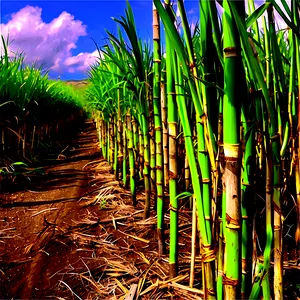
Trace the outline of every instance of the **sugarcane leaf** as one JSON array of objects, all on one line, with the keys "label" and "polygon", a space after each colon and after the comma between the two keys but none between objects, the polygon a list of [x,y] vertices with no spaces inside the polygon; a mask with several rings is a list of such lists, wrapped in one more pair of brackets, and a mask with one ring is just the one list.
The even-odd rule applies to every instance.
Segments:
[{"label": "sugarcane leaf", "polygon": [[192,193],[185,191],[186,192],[182,192],[182,193],[177,195],[175,198],[175,200],[182,199],[190,197],[194,196],[193,195]]},{"label": "sugarcane leaf", "polygon": [[[290,21],[286,15],[281,9],[275,0],[268,0],[271,2],[278,13],[282,18],[285,22],[293,31],[298,37],[299,39],[300,37],[300,32],[299,28],[298,28]],[[282,3],[284,3],[284,6],[287,7],[288,7],[285,0],[282,0]],[[289,17],[291,17],[291,13],[289,9],[287,10]]]},{"label": "sugarcane leaf", "polygon": [[199,115],[203,115],[203,110],[201,102],[199,100],[198,95],[196,90],[194,78],[192,78],[190,70],[187,64],[189,60],[185,52],[184,46],[179,34],[175,27],[175,26],[167,12],[165,8],[161,4],[160,0],[154,0],[154,3],[165,27],[165,29],[169,37],[173,44],[181,64],[182,69],[184,74],[188,80],[191,91],[192,96],[196,110]]},{"label": "sugarcane leaf", "polygon": [[267,107],[270,117],[269,119],[270,123],[271,133],[271,137],[277,133],[276,122],[277,119],[275,113],[275,109],[270,99],[267,86],[263,76],[261,70],[255,57],[254,57],[252,49],[249,43],[248,36],[244,23],[243,23],[239,14],[234,5],[233,6],[230,1],[228,3],[233,15],[241,38],[241,42],[244,49],[245,58],[248,62],[249,67],[251,68],[254,75],[262,91]]},{"label": "sugarcane leaf", "polygon": [[284,74],[282,59],[282,58],[278,44],[274,26],[275,25],[271,22],[273,21],[273,17],[272,12],[269,11],[268,14],[270,26],[269,24],[269,32],[270,40],[272,47],[272,57],[276,66],[276,71],[274,75],[275,76],[277,76],[281,85],[283,92],[285,92],[285,88],[284,79],[285,79]]},{"label": "sugarcane leaf", "polygon": [[248,28],[252,26],[254,22],[256,22],[259,17],[263,14],[270,5],[271,3],[268,1],[267,1],[256,9],[246,20],[246,24],[247,28]]},{"label": "sugarcane leaf", "polygon": [[287,4],[286,0],[281,0],[281,4],[282,4],[287,13],[287,14],[291,16],[291,11],[288,4]]},{"label": "sugarcane leaf", "polygon": [[15,166],[23,166],[28,167],[28,165],[23,162],[15,162],[10,165]]},{"label": "sugarcane leaf", "polygon": [[218,12],[217,10],[215,1],[208,1],[209,3],[209,8],[210,18],[212,23],[213,33],[213,39],[216,49],[218,57],[223,69],[224,69],[224,61],[222,48],[221,43],[221,37],[222,23],[218,21]]},{"label": "sugarcane leaf", "polygon": [[207,81],[201,78],[197,78],[198,80],[208,87],[213,87],[220,91],[223,96],[225,93],[224,89],[223,89],[214,83],[212,82]]},{"label": "sugarcane leaf", "polygon": [[250,138],[251,134],[253,131],[254,130],[256,129],[256,125],[255,123],[251,125],[248,129],[245,134],[244,141],[245,139],[245,143],[247,143],[248,139]]}]

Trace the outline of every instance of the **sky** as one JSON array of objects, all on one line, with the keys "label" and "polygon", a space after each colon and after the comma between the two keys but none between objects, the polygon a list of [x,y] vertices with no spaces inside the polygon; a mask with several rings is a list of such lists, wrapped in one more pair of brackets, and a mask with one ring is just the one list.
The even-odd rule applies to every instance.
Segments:
[{"label": "sky", "polygon": [[[100,47],[106,44],[106,29],[116,34],[116,22],[112,20],[112,17],[118,18],[125,14],[126,0],[96,0],[86,1],[72,0],[62,1],[58,0],[48,1],[44,0],[34,1],[28,1],[0,0],[0,32],[5,38],[9,32],[10,43],[9,50],[13,52],[24,51],[26,64],[31,64],[36,62],[39,66],[42,62],[45,69],[50,70],[49,77],[62,79],[62,80],[87,78],[87,73],[89,66],[97,61],[98,54],[93,39]],[[152,34],[152,0],[135,0],[130,2],[135,18],[138,35],[145,41],[150,41]],[[185,0],[185,7],[191,24],[195,24],[199,18],[199,1],[193,0]]]},{"label": "sky", "polygon": [[[11,1],[0,1],[1,18],[0,22],[1,30],[1,34],[7,35],[8,31],[11,42],[11,51],[24,50],[26,55],[25,61],[32,64],[34,61],[43,62],[45,67],[51,69],[50,75],[54,78],[60,76],[61,79],[81,79],[86,77],[85,73],[90,63],[94,63],[98,53],[92,38],[101,46],[105,44],[105,29],[116,33],[116,24],[111,17],[119,17],[125,13],[126,1]],[[150,39],[151,34],[152,15],[151,10],[151,1],[132,1],[131,4],[136,18],[137,26],[140,36]]]}]

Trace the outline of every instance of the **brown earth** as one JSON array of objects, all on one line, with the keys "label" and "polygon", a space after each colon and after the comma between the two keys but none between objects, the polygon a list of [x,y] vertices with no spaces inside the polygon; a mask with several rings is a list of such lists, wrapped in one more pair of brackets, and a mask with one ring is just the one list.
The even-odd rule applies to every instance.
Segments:
[{"label": "brown earth", "polygon": [[65,80],[67,81],[63,81],[68,85],[71,85],[72,86],[76,89],[85,88],[88,86],[88,81],[86,80]]},{"label": "brown earth", "polygon": [[130,193],[122,188],[111,173],[109,165],[100,157],[94,125],[92,121],[87,121],[82,131],[73,139],[63,143],[64,152],[58,155],[57,159],[45,160],[45,175],[30,176],[30,182],[25,188],[15,192],[0,195],[0,299],[159,299],[201,299],[202,292],[197,289],[201,282],[200,274],[201,263],[197,257],[195,268],[196,277],[194,289],[187,290],[189,277],[191,233],[190,229],[191,215],[190,211],[180,213],[180,238],[179,242],[180,264],[179,276],[171,282],[168,281],[168,265],[166,257],[158,258],[157,253],[155,223],[154,215],[143,222],[143,194],[139,194],[137,207],[133,207],[130,202]]}]

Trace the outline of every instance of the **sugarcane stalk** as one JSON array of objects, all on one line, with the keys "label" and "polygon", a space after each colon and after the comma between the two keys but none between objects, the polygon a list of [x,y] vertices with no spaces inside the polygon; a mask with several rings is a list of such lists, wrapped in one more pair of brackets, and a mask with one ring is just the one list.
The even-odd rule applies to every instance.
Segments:
[{"label": "sugarcane stalk", "polygon": [[251,273],[249,270],[249,255],[251,252],[251,244],[250,240],[251,234],[251,229],[249,220],[251,220],[251,216],[249,215],[251,203],[254,196],[253,184],[255,159],[255,153],[254,140],[255,132],[253,127],[251,128],[251,124],[248,124],[247,121],[246,116],[249,116],[249,112],[247,113],[244,111],[249,107],[249,103],[245,102],[243,106],[242,118],[244,126],[244,137],[245,149],[242,166],[242,172],[241,201],[241,212],[242,222],[241,263],[241,269],[242,273],[241,280],[241,299],[248,299],[249,289],[251,285]]},{"label": "sugarcane stalk", "polygon": [[123,140],[123,146],[122,144],[123,149],[123,153],[122,168],[122,176],[123,184],[125,188],[128,188],[127,169],[128,158],[127,149],[127,136],[126,132],[127,122],[127,115],[126,115],[123,120],[122,130],[123,130],[122,134]]},{"label": "sugarcane stalk", "polygon": [[119,180],[119,173],[118,156],[118,137],[117,120],[117,114],[116,112],[113,116],[113,169],[116,181],[117,180]]},{"label": "sugarcane stalk", "polygon": [[135,157],[138,157],[139,155],[138,151],[139,147],[139,142],[140,144],[141,140],[139,140],[139,132],[137,124],[137,121],[135,117],[131,114],[132,115],[131,119],[133,135],[133,150],[134,148]]},{"label": "sugarcane stalk", "polygon": [[[145,153],[144,145],[144,141],[142,131],[140,125],[138,128],[139,144],[138,142],[139,148],[139,166],[140,178],[143,178],[144,160],[144,151]],[[133,125],[134,127],[134,124]]]},{"label": "sugarcane stalk", "polygon": [[112,146],[112,128],[111,117],[109,117],[107,129],[107,148],[108,158],[108,162],[110,165],[111,166],[113,159],[112,160],[113,155]]},{"label": "sugarcane stalk", "polygon": [[[273,176],[272,171],[273,167],[272,164],[272,160],[270,152],[270,148],[268,152],[267,158],[266,169],[266,233],[267,237],[266,246],[264,252],[264,267],[268,270],[270,267],[272,239],[273,239],[272,216],[272,204],[271,206],[272,200],[272,178]],[[270,285],[269,278],[269,273],[267,272],[262,279],[263,297],[267,299],[271,299]],[[258,275],[259,277],[259,272]]]},{"label": "sugarcane stalk", "polygon": [[[272,200],[274,207],[273,217],[274,235],[274,298],[277,300],[283,300],[283,271],[282,264],[283,266],[282,255],[282,223],[281,218],[282,218],[280,193],[281,183],[281,176],[280,172],[281,166],[277,148],[279,143],[282,144],[282,132],[281,109],[280,103],[276,96],[277,89],[281,89],[284,93],[285,87],[282,83],[284,77],[282,65],[275,33],[275,27],[273,13],[273,7],[271,4],[268,9],[268,17],[270,34],[273,53],[272,60],[272,64],[274,75],[273,77],[275,86],[274,91],[274,100],[277,113],[278,135],[269,137],[272,139],[279,139],[278,143],[272,145],[273,161],[273,187],[274,187]],[[276,71],[274,70],[276,63]]]},{"label": "sugarcane stalk", "polygon": [[158,254],[161,255],[164,253],[164,239],[163,241],[164,233],[164,190],[163,186],[164,182],[163,173],[163,158],[162,129],[160,89],[161,83],[161,61],[160,38],[160,22],[158,13],[153,2],[153,40],[154,62],[153,92],[153,104],[154,122],[156,153],[156,181],[157,203],[157,225],[158,247]]},{"label": "sugarcane stalk", "polygon": [[[188,121],[187,107],[185,101],[177,101],[178,108],[180,119],[182,123],[186,149],[191,171],[192,184],[196,198],[197,204],[198,219],[200,226],[199,225],[202,235],[202,245],[204,250],[202,257],[204,264],[210,264],[214,259],[214,252],[211,248],[211,232],[210,228],[206,228],[206,224],[204,214],[203,200],[202,198],[201,185],[199,179],[199,174],[195,157],[194,148],[191,129]],[[195,107],[200,117],[203,113],[202,106],[197,93],[197,89],[195,85],[195,79],[190,76],[190,72],[186,62],[186,56],[183,50],[183,45],[169,15],[158,0],[154,0],[165,27],[167,34],[171,38],[177,54],[179,62],[181,63],[182,71],[188,80],[188,83]],[[211,298],[215,298],[214,286],[209,286],[209,284],[205,288],[206,295]],[[208,280],[208,283],[212,282]]]},{"label": "sugarcane stalk", "polygon": [[186,156],[185,154],[184,170],[184,174],[185,186],[185,190],[188,191],[190,187],[190,170],[187,157]]},{"label": "sugarcane stalk", "polygon": [[[224,14],[223,15],[224,41],[224,86],[225,94],[223,100],[223,127],[224,149],[224,155],[225,167],[223,177],[223,188],[226,194],[226,209],[226,217],[224,265],[224,276],[223,280],[224,290],[224,299],[236,299],[240,297],[239,289],[240,281],[240,267],[241,263],[240,250],[241,211],[240,182],[240,160],[241,150],[239,129],[240,127],[240,100],[243,95],[242,87],[244,87],[243,81],[245,77],[243,74],[243,69],[241,57],[241,48],[237,28],[232,16],[230,7],[228,3],[236,7],[240,14],[244,14],[244,1],[237,2],[231,1],[223,1]],[[241,83],[236,84],[236,78],[240,78]]]},{"label": "sugarcane stalk", "polygon": [[[169,190],[170,212],[170,241],[169,264],[169,277],[173,278],[177,276],[178,268],[178,203],[176,196],[177,196],[177,177],[178,173],[177,156],[177,141],[178,129],[177,116],[175,90],[175,75],[177,72],[176,65],[175,54],[171,46],[170,36],[166,35],[166,66],[167,100],[168,130],[169,142],[168,140],[169,148],[168,152],[169,154],[169,171],[168,175],[169,179]],[[165,2],[166,9],[170,9],[170,1]]]},{"label": "sugarcane stalk", "polygon": [[150,129],[149,133],[150,153],[150,189],[152,196],[155,200],[155,203],[157,199],[156,196],[156,154],[155,135],[155,130],[153,122],[153,109],[151,109],[151,112],[149,117],[150,121],[149,123]]},{"label": "sugarcane stalk", "polygon": [[145,111],[141,116],[141,125],[143,137],[144,157],[143,175],[144,179],[145,193],[145,202],[144,215],[144,219],[147,219],[150,215],[150,196],[151,192],[150,181],[150,147],[149,128],[149,124]]},{"label": "sugarcane stalk", "polygon": [[[211,163],[214,167],[214,162],[216,150],[216,144],[213,137],[212,128],[207,118],[207,105],[206,101],[207,93],[205,86],[202,90],[202,105],[200,103],[200,89],[199,84],[196,80],[198,76],[196,67],[196,62],[194,56],[191,37],[188,25],[187,17],[183,5],[183,0],[178,0],[178,6],[182,20],[183,30],[186,42],[190,68],[195,79],[195,93],[197,90],[197,95],[193,93],[193,101],[195,106],[199,105],[201,108],[204,107],[204,113],[200,115],[200,110],[196,108],[196,125],[198,144],[198,159],[200,167],[200,174],[202,197],[204,211],[205,225],[207,232],[210,232],[209,236],[208,244],[201,242],[201,249],[203,260],[203,275],[205,274],[204,286],[205,292],[205,297],[208,299],[215,299],[213,272],[210,262],[210,258],[208,258],[206,253],[210,253],[211,249],[211,208],[210,185],[211,182],[210,177],[210,171],[208,150],[210,153],[210,157]],[[204,74],[207,75],[205,72],[208,70],[204,70]],[[209,14],[207,10],[207,19]],[[205,39],[203,43],[207,43]],[[207,138],[205,140],[205,132]],[[210,23],[207,24],[209,27]]]},{"label": "sugarcane stalk", "polygon": [[168,186],[169,182],[169,162],[168,157],[169,159],[168,146],[168,133],[167,112],[167,103],[166,90],[166,86],[163,73],[162,74],[161,79],[162,77],[160,92],[161,90],[161,111],[162,121],[163,141],[163,169],[164,185],[165,189]]},{"label": "sugarcane stalk", "polygon": [[135,168],[134,150],[133,147],[133,128],[132,130],[133,124],[132,119],[130,113],[127,113],[126,118],[127,126],[127,130],[126,134],[128,138],[127,144],[129,159],[129,166],[130,182],[131,200],[133,205],[136,205],[136,187]]},{"label": "sugarcane stalk", "polygon": [[195,274],[195,264],[196,248],[196,244],[197,226],[197,219],[196,204],[195,199],[196,198],[192,197],[192,229],[191,248],[191,258],[190,271],[190,275],[189,286],[192,288],[194,284]]},{"label": "sugarcane stalk", "polygon": [[[295,161],[295,184],[296,188],[297,210],[297,222],[296,226],[297,226],[295,234],[296,248],[298,249],[297,253],[299,258],[300,250],[300,135],[299,131],[300,127],[300,55],[299,51],[296,50],[300,48],[300,37],[295,35],[295,41],[294,46],[295,44],[294,52],[295,52],[297,80],[298,93],[297,97],[299,101],[295,101],[294,108],[295,115],[294,116],[296,125],[298,130],[296,139],[295,144],[297,148],[296,152],[297,158]],[[293,16],[293,20],[298,28],[300,24],[299,11],[299,4],[296,0],[292,0],[291,5]],[[295,97],[296,99],[296,94]]]},{"label": "sugarcane stalk", "polygon": [[[219,300],[223,300],[223,294],[224,296],[223,290],[223,286],[224,266],[224,249],[225,241],[224,234],[222,217],[220,218],[219,219],[219,234],[218,239],[217,268],[217,280],[216,289],[217,299]],[[222,198],[224,198],[224,202],[223,200],[222,202],[226,203],[226,197],[225,193],[223,193]],[[226,216],[223,218],[226,219]]]},{"label": "sugarcane stalk", "polygon": [[108,137],[107,132],[108,132],[107,129],[107,123],[103,118],[102,121],[103,130],[102,128],[103,147],[103,156],[106,160],[108,159],[107,142]]},{"label": "sugarcane stalk", "polygon": [[117,92],[118,94],[118,102],[117,121],[117,149],[114,151],[118,151],[117,159],[116,174],[116,178],[118,181],[121,171],[121,179],[123,171],[122,164],[124,158],[123,153],[123,131],[122,124],[121,105],[121,89],[119,88]]}]

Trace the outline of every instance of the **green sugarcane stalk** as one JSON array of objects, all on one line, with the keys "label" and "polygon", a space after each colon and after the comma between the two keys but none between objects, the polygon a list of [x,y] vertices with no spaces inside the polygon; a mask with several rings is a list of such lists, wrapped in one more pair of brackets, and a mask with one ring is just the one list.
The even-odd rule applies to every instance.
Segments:
[{"label": "green sugarcane stalk", "polygon": [[[267,151],[266,174],[266,229],[267,241],[264,253],[264,265],[267,270],[270,268],[271,243],[268,241],[272,241],[273,237],[272,218],[272,204],[271,206],[272,200],[272,175],[273,177],[272,171],[273,167],[270,149],[270,145]],[[270,285],[269,278],[269,271],[264,276],[262,280],[263,297],[266,299],[271,299]]]},{"label": "green sugarcane stalk", "polygon": [[[226,194],[226,218],[225,241],[225,260],[223,284],[225,289],[224,299],[236,299],[240,297],[239,291],[238,287],[240,283],[240,267],[241,263],[240,252],[241,207],[240,190],[240,153],[241,149],[239,131],[240,125],[240,100],[243,96],[244,79],[242,62],[241,57],[241,49],[238,31],[232,16],[230,7],[228,3],[235,7],[242,16],[245,12],[244,1],[237,2],[224,0],[223,3],[224,12],[223,17],[224,41],[224,87],[225,93],[223,101],[223,125],[224,153],[225,167],[223,177],[223,188]],[[240,78],[243,83],[237,83],[236,78]]]},{"label": "green sugarcane stalk", "polygon": [[135,163],[133,145],[133,131],[132,118],[129,112],[126,115],[127,130],[126,134],[128,139],[127,144],[129,160],[130,187],[132,204],[135,206],[136,204],[136,187],[135,168]]},{"label": "green sugarcane stalk", "polygon": [[153,2],[153,41],[154,63],[153,91],[153,102],[154,122],[156,153],[156,180],[157,202],[157,225],[158,247],[158,253],[160,257],[164,252],[164,239],[163,241],[164,233],[164,189],[163,185],[164,181],[163,175],[163,164],[162,131],[161,106],[160,91],[161,69],[161,61],[160,38],[160,22],[158,13]]},{"label": "green sugarcane stalk", "polygon": [[[216,145],[211,126],[207,118],[207,105],[206,101],[208,96],[206,88],[202,86],[202,99],[205,114],[200,114],[200,110],[196,110],[196,125],[198,145],[198,160],[200,167],[200,174],[202,197],[206,230],[211,233],[211,206],[210,183],[210,172],[208,151],[210,150],[210,159],[214,169],[215,169],[214,164],[216,149]],[[188,28],[188,23],[182,0],[178,0],[178,6],[182,21],[183,30],[186,42],[190,68],[195,80],[195,88],[198,93],[193,95],[193,99],[195,107],[199,101],[200,103],[200,94],[201,89],[197,80],[198,76],[196,67],[196,62],[194,56],[190,31]],[[205,297],[214,299],[215,296],[214,291],[214,282],[212,270],[210,262],[210,256],[206,257],[206,252],[210,254],[212,241],[209,238],[208,245],[201,241],[201,249],[203,260],[203,275],[205,274],[204,286],[205,290]],[[208,19],[209,12],[205,12]],[[206,43],[206,39],[202,44]],[[206,68],[203,73],[205,74]],[[207,138],[205,141],[205,135]],[[207,152],[206,146],[208,150]]]},{"label": "green sugarcane stalk", "polygon": [[111,165],[112,159],[112,155],[111,142],[112,138],[111,131],[111,118],[109,118],[107,129],[107,152],[108,158],[107,160],[110,165]]},{"label": "green sugarcane stalk", "polygon": [[113,117],[113,144],[114,142],[113,151],[113,169],[116,181],[117,180],[119,180],[119,173],[118,156],[118,134],[119,134],[117,126],[117,113],[115,113]]},{"label": "green sugarcane stalk", "polygon": [[121,175],[120,179],[121,178],[122,178],[123,169],[122,166],[124,156],[123,155],[123,132],[122,123],[121,104],[121,91],[120,87],[117,91],[118,102],[117,121],[117,147],[116,151],[118,151],[117,158],[116,176],[116,180],[119,180],[119,176]]},{"label": "green sugarcane stalk", "polygon": [[145,191],[145,202],[144,215],[144,219],[147,219],[150,215],[150,196],[151,192],[150,179],[150,148],[149,127],[149,123],[145,113],[142,113],[141,118],[141,125],[143,137],[144,157],[143,175],[144,179]]},{"label": "green sugarcane stalk", "polygon": [[[275,109],[270,99],[266,83],[265,82],[257,60],[253,55],[253,52],[250,46],[246,32],[246,29],[244,24],[237,9],[229,2],[231,10],[238,28],[241,39],[242,45],[244,49],[245,59],[248,67],[252,70],[251,75],[256,86],[261,88],[262,94],[264,99],[264,103],[267,109],[268,113],[267,120],[271,146],[272,150],[272,159],[274,163],[271,163],[271,170],[273,165],[277,166],[277,159],[280,162],[279,142],[277,133],[278,131],[277,126]],[[264,252],[264,262],[262,268],[260,268],[260,271],[255,277],[251,292],[250,297],[256,299],[258,296],[260,289],[261,282],[263,281],[264,288],[262,288],[267,290],[269,284],[267,284],[268,278],[267,274],[270,266],[270,259],[272,239],[272,225],[267,222],[266,235],[267,235],[266,242],[266,246]],[[268,151],[270,151],[270,145],[267,143]],[[267,168],[269,168],[270,162],[268,162]],[[277,174],[273,177],[277,179]],[[270,161],[269,156],[266,160]],[[268,155],[271,153],[267,153],[267,157]],[[277,173],[277,169],[275,173]]]},{"label": "green sugarcane stalk", "polygon": [[[222,214],[220,220],[219,236],[218,243],[218,262],[217,269],[218,267],[217,280],[217,299],[219,300],[224,299],[224,287],[223,280],[225,268],[225,262],[224,258],[225,254],[225,244],[226,238],[225,234],[226,230],[226,210],[222,208]],[[224,189],[222,192],[221,203],[221,208],[226,207],[226,193]]]},{"label": "green sugarcane stalk", "polygon": [[[194,147],[192,139],[192,132],[188,120],[187,107],[185,101],[177,102],[179,114],[183,129],[187,154],[191,171],[191,178],[197,205],[198,220],[202,236],[202,246],[204,247],[203,260],[206,264],[210,264],[214,259],[214,252],[211,248],[211,238],[212,234],[210,228],[206,228],[206,224],[204,214],[203,200],[202,198],[201,185],[199,179],[199,174],[195,157]],[[197,90],[195,84],[195,79],[191,77],[190,71],[186,63],[187,62],[185,53],[183,49],[183,45],[171,19],[166,10],[164,9],[159,0],[154,0],[157,9],[164,24],[167,35],[171,38],[178,57],[178,61],[180,62],[184,76],[187,78],[190,90],[196,110],[197,114],[203,115],[202,105],[198,97]],[[210,286],[211,279],[204,278],[208,281],[205,287],[205,295],[214,299],[215,295],[214,286]]]},{"label": "green sugarcane stalk", "polygon": [[[214,162],[217,151],[217,144],[215,138],[217,134],[218,122],[218,118],[213,117],[213,112],[218,111],[218,104],[216,100],[216,92],[214,88],[209,87],[202,83],[200,83],[201,95],[203,103],[205,115],[201,120],[196,113],[196,125],[198,141],[198,161],[200,166],[202,186],[202,194],[204,206],[204,211],[206,223],[206,228],[211,231],[211,224],[212,220],[211,215],[211,171],[209,161],[209,155],[208,151],[210,150],[210,161]],[[207,81],[215,81],[216,79],[214,75],[214,62],[212,58],[215,51],[212,36],[212,29],[210,9],[210,3],[207,1],[200,1],[201,35],[200,34],[201,44],[201,54],[203,66],[203,79]],[[214,285],[211,264],[203,263],[203,276],[205,273],[206,279],[205,285],[211,289]],[[218,184],[216,180],[216,169],[214,163],[212,165],[215,190]],[[194,75],[197,75],[196,70],[194,70]],[[205,247],[201,249],[205,251]]]},{"label": "green sugarcane stalk", "polygon": [[123,184],[125,188],[128,188],[127,172],[128,152],[127,140],[128,138],[126,133],[127,129],[127,117],[125,114],[125,116],[122,121],[123,121],[124,125],[122,125],[122,130],[123,130],[122,134],[123,140],[123,152],[122,169],[122,178]]},{"label": "green sugarcane stalk", "polygon": [[133,151],[135,164],[135,173],[136,173],[135,177],[136,183],[139,179],[139,166],[140,156],[139,151],[140,147],[139,142],[139,131],[137,125],[137,120],[136,118],[132,113],[131,118],[132,127],[133,137]]},{"label": "green sugarcane stalk", "polygon": [[[221,209],[221,217],[219,217],[219,227],[218,232],[219,230],[218,243],[218,250],[217,257],[218,255],[217,268],[217,284],[216,291],[218,300],[223,300],[223,287],[224,265],[224,257],[225,235],[226,213],[226,209]],[[223,145],[223,101],[220,101],[219,106],[218,130],[218,136],[217,140],[219,145]],[[223,189],[221,199],[221,208],[226,207],[226,194]],[[221,167],[220,160],[219,156],[224,155],[222,147],[219,147],[219,152],[217,158],[218,169]],[[218,176],[217,178],[216,177],[218,183]],[[217,190],[215,193],[217,194]],[[217,199],[217,197],[214,198]]]},{"label": "green sugarcane stalk", "polygon": [[152,196],[155,200],[156,203],[156,178],[156,153],[155,136],[155,132],[153,119],[154,117],[152,112],[149,117],[150,121],[149,122],[150,131],[149,133],[150,153],[150,188]]},{"label": "green sugarcane stalk", "polygon": [[107,160],[107,124],[103,118],[102,120],[102,137],[103,141],[102,152],[103,157]]},{"label": "green sugarcane stalk", "polygon": [[160,77],[162,78],[161,85],[161,114],[162,118],[163,136],[163,165],[164,163],[163,171],[164,183],[164,187],[167,188],[169,183],[169,162],[168,141],[168,132],[167,111],[167,103],[166,90],[166,86],[164,77],[165,77],[164,73],[162,71],[162,75],[164,75]]},{"label": "green sugarcane stalk", "polygon": [[[144,151],[145,153],[144,146],[144,141],[142,131],[140,126],[136,126],[138,133],[139,143],[138,141],[139,155],[139,172],[140,178],[144,179],[142,178],[144,178],[143,172],[144,174]],[[138,124],[134,123],[133,126]]]},{"label": "green sugarcane stalk", "polygon": [[[170,212],[170,239],[169,262],[169,277],[173,278],[177,276],[178,268],[178,217],[177,189],[178,164],[177,163],[177,138],[178,132],[177,113],[175,93],[175,74],[177,74],[177,67],[175,57],[175,53],[171,45],[171,38],[166,33],[166,84],[167,100],[168,132],[169,142],[168,140],[169,147],[168,151],[169,155],[169,170],[168,174],[169,180],[169,190]],[[170,1],[166,0],[165,5],[166,9],[170,11]]]},{"label": "green sugarcane stalk", "polygon": [[132,124],[133,136],[133,147],[135,151],[135,156],[138,157],[139,140],[139,131],[138,131],[136,118],[132,115],[132,119],[131,120]]},{"label": "green sugarcane stalk", "polygon": [[[274,233],[274,298],[277,300],[283,300],[283,262],[281,252],[282,254],[282,225],[281,218],[282,218],[280,193],[281,183],[281,176],[280,172],[281,166],[277,151],[274,153],[274,146],[270,150],[273,154],[273,187],[274,187],[272,200],[274,207],[273,217]],[[277,120],[279,129],[278,131],[280,140],[282,136],[281,113],[282,108],[279,102],[279,99],[276,99],[276,91],[280,88],[283,94],[285,91],[285,86],[282,82],[284,78],[282,65],[277,42],[276,40],[275,27],[273,15],[273,6],[269,5],[268,12],[269,28],[273,55],[272,63],[273,71],[275,76],[273,76],[275,88],[274,89],[274,100],[278,115]],[[278,147],[280,142],[275,145]],[[276,63],[276,71],[274,70]]]},{"label": "green sugarcane stalk", "polygon": [[99,145],[102,152],[102,156],[103,154],[103,147],[104,147],[103,145],[104,141],[103,130],[103,121],[100,117],[100,114],[99,117],[97,117],[98,134]]},{"label": "green sugarcane stalk", "polygon": [[150,188],[152,196],[156,203],[156,183],[155,185],[156,179],[156,155],[155,134],[153,104],[153,100],[151,96],[148,101],[149,103],[149,108],[150,112],[149,117],[149,133],[150,153]]},{"label": "green sugarcane stalk", "polygon": [[[295,36],[295,42],[296,62],[297,82],[298,92],[297,99],[298,97],[298,102],[295,101],[295,115],[296,123],[298,130],[298,134],[297,139],[295,143],[297,148],[297,159],[295,162],[296,165],[295,172],[296,198],[297,198],[297,226],[295,235],[296,245],[298,249],[298,253],[300,253],[300,136],[299,132],[300,124],[300,55],[299,51],[296,50],[300,48],[300,40],[299,36]],[[297,8],[299,12],[299,2],[297,6],[297,1],[292,0],[292,4],[293,18],[295,25],[299,27],[300,23],[299,16],[297,10]]]},{"label": "green sugarcane stalk", "polygon": [[241,201],[242,230],[241,255],[241,269],[242,273],[241,280],[241,299],[248,299],[248,295],[250,291],[251,281],[251,272],[249,272],[249,264],[248,264],[251,246],[251,243],[249,237],[251,237],[251,228],[249,225],[249,220],[251,220],[251,216],[249,216],[249,212],[251,203],[254,197],[253,182],[254,169],[255,161],[255,143],[254,145],[255,132],[253,126],[251,128],[247,121],[249,114],[247,111],[250,104],[244,101],[242,111],[242,119],[244,126],[244,135],[245,149],[242,166],[242,172]]}]

